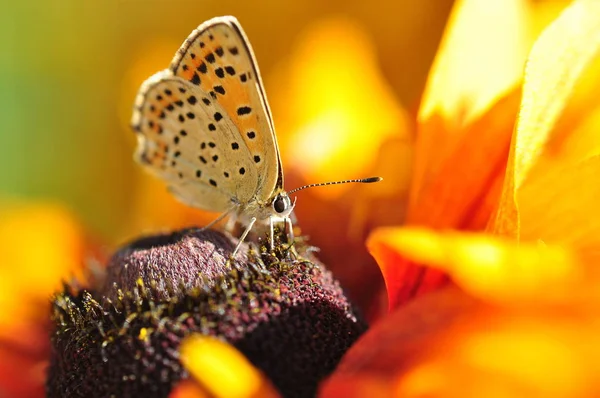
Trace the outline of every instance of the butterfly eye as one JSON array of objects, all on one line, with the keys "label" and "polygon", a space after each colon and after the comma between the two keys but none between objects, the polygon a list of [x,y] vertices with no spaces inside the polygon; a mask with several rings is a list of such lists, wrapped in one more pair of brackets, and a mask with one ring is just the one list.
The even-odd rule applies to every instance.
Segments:
[{"label": "butterfly eye", "polygon": [[286,195],[285,196],[280,194],[279,194],[273,202],[273,208],[278,214],[284,213],[290,209],[291,207],[291,202],[290,198]]}]

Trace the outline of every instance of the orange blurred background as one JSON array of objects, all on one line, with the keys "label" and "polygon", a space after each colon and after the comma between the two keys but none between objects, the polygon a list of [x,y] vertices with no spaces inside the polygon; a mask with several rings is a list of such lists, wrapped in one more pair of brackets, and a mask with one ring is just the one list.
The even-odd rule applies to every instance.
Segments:
[{"label": "orange blurred background", "polygon": [[351,292],[362,289],[360,280],[351,277],[365,268],[372,278],[379,278],[379,271],[364,248],[364,238],[373,226],[397,224],[404,216],[403,206],[410,165],[410,128],[430,66],[453,1],[449,0],[418,0],[370,2],[355,1],[253,2],[221,1],[121,1],[87,2],[65,0],[58,2],[9,2],[0,16],[0,39],[3,43],[0,59],[0,125],[0,204],[7,214],[24,203],[39,202],[63,206],[91,236],[103,243],[107,252],[142,233],[208,222],[215,217],[179,204],[167,193],[163,183],[144,173],[131,159],[136,138],[129,128],[133,99],[140,84],[154,72],[166,68],[181,43],[196,26],[213,16],[231,14],[239,18],[256,52],[274,116],[289,190],[301,184],[381,174],[386,180],[376,186],[346,186],[318,189],[300,194],[296,211],[303,234],[311,236],[311,243],[322,248],[321,258],[338,273]]},{"label": "orange blurred background", "polygon": [[[275,1],[247,2],[227,1],[121,1],[87,2],[64,0],[58,2],[10,2],[3,7],[0,26],[3,51],[0,55],[1,112],[0,151],[0,193],[5,200],[39,199],[60,201],[80,217],[86,227],[111,243],[120,242],[148,228],[162,226],[164,220],[153,222],[165,209],[152,209],[153,196],[160,197],[160,204],[173,206],[160,183],[154,184],[131,159],[135,140],[128,126],[134,95],[142,81],[156,71],[166,68],[178,47],[192,30],[203,21],[217,15],[233,14],[242,22],[256,52],[274,112],[286,173],[313,167],[310,163],[332,155],[336,160],[326,167],[336,169],[335,173],[321,172],[334,178],[361,177],[365,172],[354,165],[358,161],[340,156],[330,142],[318,155],[303,152],[324,145],[315,134],[313,143],[302,142],[296,135],[310,123],[316,112],[350,95],[359,99],[350,106],[386,102],[387,109],[376,116],[386,118],[389,112],[399,114],[401,105],[414,110],[451,5],[449,0],[416,0],[373,3],[337,1],[328,2],[310,1],[291,3]],[[309,56],[311,62],[320,63],[321,70],[307,70],[311,65],[290,65],[300,56]],[[361,111],[341,105],[339,118],[359,118]],[[349,138],[355,141],[374,136],[367,123],[359,120],[364,130]],[[338,77],[341,71],[348,74],[345,84],[328,87],[328,79]],[[328,42],[328,48],[311,49],[307,42],[316,37]],[[140,189],[149,203],[143,214],[138,214]],[[400,123],[382,121],[391,130]],[[132,227],[132,217],[146,219]],[[295,145],[303,146],[298,152],[289,150]],[[365,73],[366,82],[361,82],[361,72]],[[304,207],[301,197],[297,207]]]}]

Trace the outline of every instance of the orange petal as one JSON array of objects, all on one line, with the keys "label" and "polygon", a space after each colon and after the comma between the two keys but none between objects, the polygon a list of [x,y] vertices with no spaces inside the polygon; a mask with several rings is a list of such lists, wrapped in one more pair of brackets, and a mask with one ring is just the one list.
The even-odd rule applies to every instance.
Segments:
[{"label": "orange petal", "polygon": [[[500,98],[506,95],[517,86],[521,78],[524,59],[532,41],[527,29],[528,9],[525,1],[517,0],[494,2],[483,0],[462,0],[456,2],[428,80],[419,113],[419,129],[416,142],[414,174],[409,208],[427,209],[419,206],[423,200],[440,191],[426,186],[433,180],[443,180],[449,176],[441,173],[451,161],[458,160],[475,151],[480,151],[478,133],[487,131],[473,131],[468,135],[465,127],[480,117]],[[496,138],[493,134],[486,134],[481,140],[484,144]],[[469,143],[468,152],[456,150],[465,142]],[[503,149],[504,141],[501,137],[497,146]],[[505,124],[512,130],[512,121],[508,119]],[[467,175],[471,174],[481,164],[476,164]]]},{"label": "orange petal", "polygon": [[217,339],[200,335],[192,335],[183,342],[180,349],[182,362],[196,381],[215,398],[255,398],[262,397],[267,398],[271,397],[275,398],[279,396],[275,391],[268,380],[256,369],[252,365],[243,355],[230,345]]},{"label": "orange petal", "polygon": [[468,292],[478,297],[499,302],[521,305],[536,303],[569,301],[580,298],[578,288],[584,282],[584,270],[574,253],[564,248],[539,244],[518,244],[513,241],[494,238],[488,235],[460,233],[451,231],[438,233],[430,230],[413,228],[382,228],[375,231],[369,239],[369,247],[382,246],[411,261],[436,268],[449,274],[453,281]]},{"label": "orange petal", "polygon": [[48,363],[49,350],[48,329],[46,323],[41,322],[27,328],[19,329],[11,328],[13,335],[10,340],[0,338],[0,392],[0,396],[16,398],[44,398],[46,374]]},{"label": "orange petal", "polygon": [[455,323],[460,323],[467,315],[481,305],[455,288],[446,288],[430,294],[422,296],[399,308],[375,325],[364,335],[355,344],[345,355],[335,372],[322,386],[319,396],[327,398],[338,397],[393,397],[394,380],[397,373],[410,368],[414,361],[419,357],[427,342],[433,340],[443,331]]},{"label": "orange petal", "polygon": [[444,273],[437,270],[427,269],[421,265],[406,258],[393,247],[389,246],[386,242],[378,239],[377,236],[372,234],[367,243],[369,251],[377,261],[385,281],[388,298],[388,309],[392,310],[412,299],[416,296],[435,290],[446,283],[447,279]]},{"label": "orange petal", "polygon": [[464,324],[446,332],[444,338],[429,342],[433,345],[419,365],[399,377],[395,392],[397,397],[461,397],[470,396],[493,397],[594,397],[600,395],[600,368],[596,365],[600,350],[598,319],[558,314],[549,315],[533,313],[508,315],[490,312],[477,318],[466,320]]},{"label": "orange petal", "polygon": [[176,387],[173,389],[169,395],[169,398],[214,398],[205,391],[199,384],[192,380],[183,380],[182,382],[178,383]]},{"label": "orange petal", "polygon": [[[582,311],[579,307],[541,310],[515,307],[510,311],[481,303],[455,288],[448,288],[419,298],[409,304],[398,309],[373,327],[349,350],[334,373],[322,386],[320,397],[435,397],[595,397],[600,393],[600,368],[596,365],[600,351],[600,322],[596,305],[591,311]],[[367,388],[373,388],[373,394],[366,394]]]},{"label": "orange petal", "polygon": [[[425,225],[436,228],[482,229],[486,226],[500,195],[501,182],[504,176],[514,122],[517,113],[520,94],[519,90],[513,90],[510,94],[498,101],[487,113],[464,129],[450,138],[456,140],[446,147],[443,139],[435,144],[435,160],[421,151],[415,161],[419,163],[427,161],[427,175],[421,181],[416,174],[411,194],[407,220],[411,224]],[[443,120],[437,115],[420,128],[418,146],[422,143],[421,138],[426,139],[444,131]]]},{"label": "orange petal", "polygon": [[517,192],[531,175],[533,169],[547,150],[557,123],[573,94],[575,88],[585,70],[594,62],[600,51],[600,12],[600,2],[582,0],[573,2],[543,33],[533,47],[527,64],[520,115],[512,145],[504,190],[494,230],[499,233],[518,236],[518,203]]}]

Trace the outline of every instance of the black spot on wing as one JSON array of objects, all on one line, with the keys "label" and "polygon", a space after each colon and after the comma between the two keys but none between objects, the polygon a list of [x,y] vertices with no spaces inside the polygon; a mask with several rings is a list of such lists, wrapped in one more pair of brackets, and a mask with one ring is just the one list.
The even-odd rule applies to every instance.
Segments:
[{"label": "black spot on wing", "polygon": [[222,95],[225,95],[225,90],[222,86],[218,85],[217,85],[213,87],[214,91]]},{"label": "black spot on wing", "polygon": [[251,109],[249,106],[242,106],[237,109],[237,114],[240,116],[246,115],[251,113],[252,110]]}]

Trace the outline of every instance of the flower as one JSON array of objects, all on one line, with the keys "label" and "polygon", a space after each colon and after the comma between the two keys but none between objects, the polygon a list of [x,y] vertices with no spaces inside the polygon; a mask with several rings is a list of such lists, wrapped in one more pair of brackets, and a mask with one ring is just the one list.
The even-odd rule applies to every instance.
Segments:
[{"label": "flower", "polygon": [[[292,96],[284,90],[272,108],[288,105],[289,98],[307,101],[274,113],[289,132],[281,134],[282,155],[302,159],[303,137],[350,122],[347,139],[331,159],[344,159],[345,153],[363,157],[351,165],[355,172],[385,176],[386,183],[370,188],[346,186],[334,191],[307,191],[298,212],[303,231],[315,235],[353,295],[366,308],[379,297],[380,286],[375,267],[364,273],[366,254],[355,251],[373,225],[406,225],[376,230],[368,245],[384,273],[392,311],[354,344],[320,394],[324,396],[522,395],[559,396],[596,396],[597,279],[593,267],[597,246],[594,207],[597,190],[590,180],[597,175],[594,96],[597,86],[596,29],[590,19],[597,11],[592,1],[577,1],[541,35],[530,53],[531,37],[544,26],[549,13],[526,29],[528,2],[514,0],[496,3],[459,0],[430,77],[414,132],[411,121],[387,89],[359,26],[344,19],[325,21],[307,38],[314,51],[298,51],[296,59],[318,54],[289,75],[301,82],[304,73],[330,69],[337,79],[310,73],[312,81],[331,85],[345,97],[320,103],[295,84],[280,84],[298,91]],[[251,254],[240,271],[227,269],[223,255],[233,243],[216,235],[185,231],[138,240],[119,251],[105,274],[99,272],[84,289],[72,282],[52,301],[55,328],[49,395],[72,393],[70,381],[86,387],[114,381],[115,386],[165,395],[182,377],[190,377],[172,390],[172,396],[258,396],[314,392],[317,381],[331,370],[365,327],[327,270],[285,255]],[[293,364],[315,363],[318,374],[296,389],[305,379],[289,377],[276,354],[278,338],[260,338],[261,344],[241,344],[260,318],[275,337],[281,336],[274,310],[295,306],[301,291],[313,310],[315,301],[342,310],[335,317],[326,311],[308,311],[290,335],[308,343],[310,354]],[[128,228],[135,230],[157,223],[148,212],[162,207],[163,224],[189,225],[193,213],[164,194],[157,203],[144,182]],[[40,393],[42,348],[14,379],[10,368],[0,368],[0,392]],[[338,179],[327,157],[310,154],[316,166],[285,167],[288,188],[317,179]],[[316,47],[331,35],[350,55]],[[350,83],[366,71],[364,96],[354,94]],[[37,294],[21,276],[10,279],[29,298]],[[10,343],[28,335],[14,328],[16,317],[4,318],[13,332]],[[308,103],[316,105],[306,120],[292,113]],[[369,140],[361,142],[372,118],[382,117]],[[317,325],[326,337],[308,341],[310,326]],[[230,368],[207,375],[204,369],[208,363]],[[44,316],[29,323],[30,330],[43,330]],[[291,275],[282,271],[290,260],[301,272]],[[289,287],[288,303],[276,294],[281,286]],[[7,235],[12,239],[30,243],[29,234]],[[270,275],[261,272],[261,262],[276,266]],[[44,277],[42,294],[58,280]],[[65,261],[55,269],[64,274],[72,263]],[[528,72],[523,79],[522,64],[529,53]],[[467,55],[473,52],[484,56],[478,63]],[[309,248],[298,250],[304,259],[311,257]],[[33,373],[38,384],[22,384]],[[35,307],[10,303],[22,311]],[[227,382],[233,369],[241,377]],[[326,107],[333,102],[342,112]],[[308,374],[295,368],[289,374]],[[342,57],[345,64],[331,68]],[[215,380],[227,388],[214,388]],[[13,274],[8,265],[1,273]],[[263,303],[254,314],[254,303]],[[198,279],[199,269],[208,276]]]},{"label": "flower", "polygon": [[[528,55],[524,75],[498,74],[489,92],[479,90],[478,84],[486,81],[475,74],[464,86],[452,62],[473,62],[457,44],[474,10],[484,2],[459,1],[431,76],[420,115],[420,128],[416,139],[415,170],[406,226],[374,230],[367,243],[385,274],[391,313],[368,331],[346,355],[333,376],[322,386],[321,397],[361,396],[368,388],[372,396],[433,397],[494,396],[530,396],[561,397],[598,395],[598,289],[600,280],[594,267],[598,259],[600,217],[596,210],[600,191],[594,182],[600,170],[600,140],[597,135],[599,74],[600,50],[599,2],[575,0],[538,37]],[[488,54],[493,62],[506,62],[505,47],[485,42],[487,21],[483,20],[476,42],[493,49]],[[445,101],[452,92],[461,94],[463,101]],[[492,67],[495,75],[505,69]]]},{"label": "flower", "polygon": [[[193,229],[139,239],[122,248],[113,256],[104,275],[85,289],[68,286],[54,297],[52,319],[54,326],[47,390],[49,397],[97,395],[165,397],[175,384],[188,375],[180,360],[179,346],[189,336],[196,333],[221,339],[233,345],[264,373],[283,396],[313,396],[320,380],[333,371],[342,355],[366,328],[332,275],[298,242],[293,253],[283,242],[276,242],[274,252],[261,247],[261,254],[254,252],[245,243],[231,264],[226,258],[237,242],[216,231]],[[193,374],[206,366],[202,359],[215,349],[236,367],[246,369],[229,350],[208,342],[211,349],[198,357],[183,362]],[[247,389],[259,388],[259,381],[248,371],[237,375],[248,379]],[[235,386],[229,382],[217,395],[223,395]],[[216,388],[205,380],[204,386]],[[218,377],[229,377],[221,371]],[[188,351],[184,343],[183,356]]]}]

